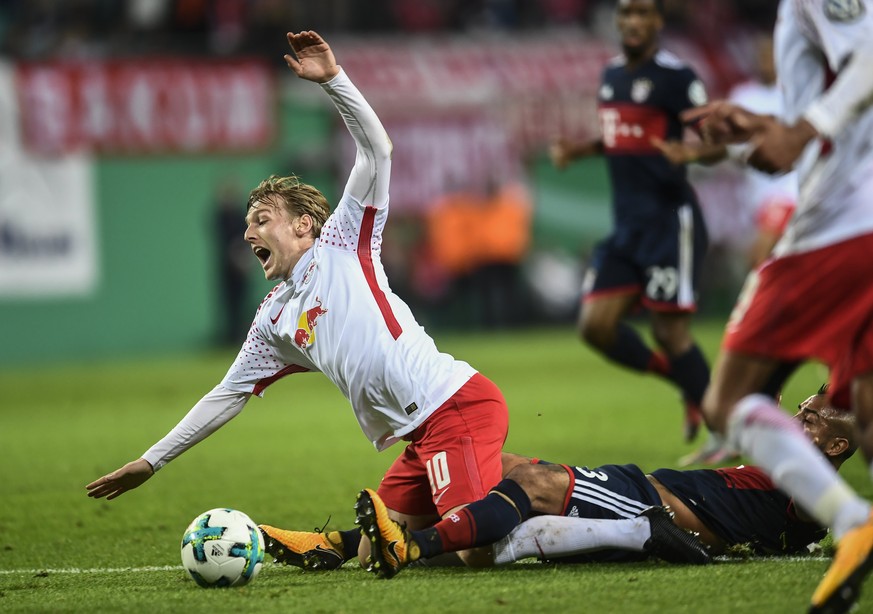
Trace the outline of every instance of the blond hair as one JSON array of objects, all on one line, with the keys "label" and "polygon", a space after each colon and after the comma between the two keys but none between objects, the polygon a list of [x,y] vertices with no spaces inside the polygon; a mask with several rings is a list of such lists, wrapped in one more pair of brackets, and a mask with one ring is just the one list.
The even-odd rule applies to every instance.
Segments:
[{"label": "blond hair", "polygon": [[263,181],[251,191],[248,201],[248,210],[256,207],[258,203],[270,205],[274,203],[270,196],[276,196],[282,202],[287,212],[293,217],[299,217],[307,213],[313,220],[313,237],[319,237],[322,227],[330,213],[330,206],[322,193],[316,188],[300,181],[294,174],[284,177],[273,175]]}]

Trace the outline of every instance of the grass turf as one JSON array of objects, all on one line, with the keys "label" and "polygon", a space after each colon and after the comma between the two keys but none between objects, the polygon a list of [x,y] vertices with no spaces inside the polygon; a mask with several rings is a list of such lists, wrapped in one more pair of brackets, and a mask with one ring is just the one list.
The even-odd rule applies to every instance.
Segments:
[{"label": "grass turf", "polygon": [[[387,611],[511,611],[672,612],[801,612],[828,562],[818,559],[728,561],[708,568],[682,568],[660,564],[552,566],[528,562],[493,570],[411,569],[389,582],[379,581],[350,563],[340,571],[321,574],[268,565],[248,588],[205,591],[189,580],[179,564],[179,541],[187,523],[202,511],[221,506],[240,508],[259,522],[300,529],[351,527],[355,492],[365,486],[375,486],[398,449],[378,455],[362,435],[346,402],[321,374],[297,374],[272,385],[263,400],[253,399],[239,418],[171,464],[139,489],[111,502],[87,499],[83,485],[137,456],[168,431],[196,400],[218,382],[234,356],[222,352],[194,356],[4,371],[0,376],[0,451],[0,611],[303,611],[318,612]],[[589,465],[633,462],[647,470],[670,465],[694,447],[681,442],[681,410],[677,392],[661,381],[619,370],[582,347],[571,330],[565,328],[440,337],[439,347],[473,364],[502,387],[511,408],[511,428],[506,450],[556,461]],[[827,375],[821,367],[811,364],[794,376],[785,391],[784,402],[791,407],[816,390]],[[699,323],[698,337],[709,358],[715,358],[721,322]],[[842,471],[850,483],[870,497],[863,461],[854,457]],[[861,611],[873,611],[873,594],[864,594]]]}]

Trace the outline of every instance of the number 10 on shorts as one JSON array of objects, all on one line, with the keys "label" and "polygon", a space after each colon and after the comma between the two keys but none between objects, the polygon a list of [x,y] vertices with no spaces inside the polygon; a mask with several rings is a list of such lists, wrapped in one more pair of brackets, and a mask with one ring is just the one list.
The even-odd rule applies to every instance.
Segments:
[{"label": "number 10 on shorts", "polygon": [[432,492],[435,495],[449,485],[451,480],[447,462],[447,455],[445,451],[436,453],[432,458],[426,461],[426,468]]}]

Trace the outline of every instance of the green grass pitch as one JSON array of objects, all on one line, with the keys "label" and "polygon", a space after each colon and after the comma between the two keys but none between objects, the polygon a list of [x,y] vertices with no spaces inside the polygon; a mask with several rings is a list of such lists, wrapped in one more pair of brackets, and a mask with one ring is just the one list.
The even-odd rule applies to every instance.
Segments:
[{"label": "green grass pitch", "polygon": [[[0,380],[0,611],[255,612],[456,612],[801,612],[828,563],[819,556],[786,560],[732,560],[702,569],[659,564],[556,566],[525,562],[495,570],[411,569],[386,583],[350,564],[332,573],[305,573],[296,568],[267,565],[248,588],[209,591],[198,588],[180,566],[179,545],[183,530],[197,514],[220,505],[241,509],[257,521],[302,530],[351,527],[355,492],[376,484],[400,448],[377,454],[360,432],[348,404],[321,374],[295,374],[271,386],[264,399],[253,399],[243,413],[215,435],[179,458],[139,489],[110,502],[87,499],[83,485],[143,453],[222,377],[233,357],[229,352],[193,356],[28,369],[5,369]],[[511,425],[506,450],[571,464],[636,463],[646,469],[672,465],[693,447],[682,443],[679,395],[664,382],[617,369],[582,347],[570,328],[439,337],[439,347],[469,362],[501,386],[510,405]],[[784,392],[785,405],[795,406],[827,377],[821,366],[809,365],[794,376]],[[722,322],[699,323],[698,336],[710,360],[716,356]],[[854,457],[842,472],[867,497],[871,491],[863,461]],[[860,611],[873,611],[873,587],[867,587]]]}]

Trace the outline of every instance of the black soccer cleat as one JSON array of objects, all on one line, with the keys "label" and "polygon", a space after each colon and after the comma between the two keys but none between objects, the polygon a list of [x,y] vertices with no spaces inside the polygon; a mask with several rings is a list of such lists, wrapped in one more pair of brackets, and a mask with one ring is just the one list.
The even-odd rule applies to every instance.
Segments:
[{"label": "black soccer cleat", "polygon": [[704,565],[712,562],[712,558],[706,547],[694,533],[681,528],[674,523],[673,515],[666,506],[651,506],[638,515],[649,519],[651,531],[651,536],[645,543],[643,547],[644,552],[668,562],[682,564]]}]

